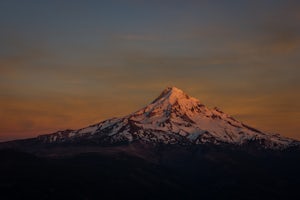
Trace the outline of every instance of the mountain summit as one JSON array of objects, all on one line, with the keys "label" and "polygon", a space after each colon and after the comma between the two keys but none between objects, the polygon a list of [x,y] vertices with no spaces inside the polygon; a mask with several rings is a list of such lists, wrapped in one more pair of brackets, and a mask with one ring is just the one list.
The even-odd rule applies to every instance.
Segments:
[{"label": "mountain summit", "polygon": [[88,127],[77,130],[69,130],[61,131],[51,134],[38,136],[38,140],[43,143],[90,143],[102,145],[125,143],[129,143],[138,141],[156,144],[172,144],[189,145],[210,144],[219,145],[224,144],[241,145],[257,145],[262,148],[281,149],[297,145],[297,141],[277,135],[268,134],[251,127],[235,119],[216,108],[214,109],[209,109],[198,100],[185,94],[183,91],[175,87],[168,87],[151,103],[145,107],[135,112],[124,117],[109,119]]},{"label": "mountain summit", "polygon": [[128,198],[132,199],[144,197],[151,199],[219,199],[243,199],[247,197],[251,199],[297,199],[300,175],[299,142],[294,140],[275,135],[268,134],[248,126],[228,115],[218,109],[209,109],[198,100],[185,94],[182,90],[174,87],[168,87],[153,101],[149,105],[123,117],[109,119],[78,130],[67,130],[23,140],[19,140],[0,143],[0,169],[4,172],[0,180],[0,195],[4,193],[3,199],[10,199],[13,194],[19,195],[17,199],[21,199],[31,194],[30,199],[40,199],[41,195],[49,198],[59,199],[64,196],[85,199],[97,199],[104,198],[115,199]]}]

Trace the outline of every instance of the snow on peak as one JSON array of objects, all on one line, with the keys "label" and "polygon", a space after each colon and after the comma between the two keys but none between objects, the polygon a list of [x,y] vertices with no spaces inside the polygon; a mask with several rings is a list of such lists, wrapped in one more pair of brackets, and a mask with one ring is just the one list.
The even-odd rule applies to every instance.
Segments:
[{"label": "snow on peak", "polygon": [[151,103],[145,107],[131,114],[124,117],[110,119],[89,127],[70,132],[53,134],[46,136],[46,141],[65,141],[69,139],[74,140],[74,138],[104,138],[100,141],[114,143],[114,142],[139,140],[155,142],[160,142],[168,144],[177,143],[192,143],[196,144],[205,143],[212,143],[216,144],[225,143],[229,143],[237,145],[247,144],[249,142],[253,142],[261,144],[264,148],[282,148],[293,144],[293,140],[283,137],[270,135],[253,128],[238,121],[217,108],[209,109],[198,100],[185,94],[183,91],[175,87],[168,87]]},{"label": "snow on peak", "polygon": [[146,121],[153,121],[157,120],[161,121],[174,119],[175,118],[182,117],[187,118],[195,114],[206,110],[203,110],[205,106],[199,102],[199,100],[189,96],[181,90],[175,87],[169,87],[166,89],[150,104],[136,112],[130,115],[135,117],[139,116],[137,120],[141,120],[142,117]]},{"label": "snow on peak", "polygon": [[163,102],[161,101],[166,101],[170,104],[172,105],[176,103],[186,102],[190,101],[191,102],[195,102],[199,103],[200,102],[196,99],[192,97],[191,97],[185,93],[181,90],[175,87],[169,87],[165,89],[152,103]]},{"label": "snow on peak", "polygon": [[175,87],[168,87],[161,93],[170,95],[175,96],[179,96],[186,95],[182,90]]}]

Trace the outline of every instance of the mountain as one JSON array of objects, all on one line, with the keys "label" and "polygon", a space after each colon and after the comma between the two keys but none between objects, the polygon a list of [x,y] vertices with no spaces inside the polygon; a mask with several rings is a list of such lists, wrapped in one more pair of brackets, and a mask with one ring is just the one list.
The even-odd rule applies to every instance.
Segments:
[{"label": "mountain", "polygon": [[173,87],[166,89],[149,105],[133,113],[123,117],[109,119],[88,127],[77,130],[66,130],[33,138],[0,143],[0,169],[2,173],[0,181],[0,199],[150,199],[252,199],[299,199],[300,171],[300,146],[298,141],[276,135],[268,134],[248,126],[217,109],[209,109],[198,100],[189,96],[179,89]]},{"label": "mountain", "polygon": [[249,145],[254,145],[259,148],[266,149],[284,149],[289,147],[298,146],[300,142],[287,138],[278,135],[265,133],[249,126],[235,119],[217,108],[209,109],[198,100],[189,96],[181,90],[175,87],[168,87],[151,103],[145,107],[133,113],[123,117],[109,119],[79,130],[66,130],[46,135],[41,135],[37,137],[38,142],[45,144],[69,144],[90,143],[102,145],[109,145],[127,143],[138,141],[146,143],[159,144],[173,144],[188,145],[211,144],[217,145],[228,144],[240,146]]}]

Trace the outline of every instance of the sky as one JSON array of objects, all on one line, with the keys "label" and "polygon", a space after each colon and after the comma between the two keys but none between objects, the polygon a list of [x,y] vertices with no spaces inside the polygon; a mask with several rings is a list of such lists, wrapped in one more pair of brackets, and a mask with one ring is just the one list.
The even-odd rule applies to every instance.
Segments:
[{"label": "sky", "polygon": [[278,0],[238,0],[234,1],[194,0],[102,0],[96,1],[58,0],[0,0],[0,141],[31,137],[60,130],[81,128],[108,118],[126,115],[133,112],[146,105],[158,96],[167,86],[176,86],[211,108],[217,107],[245,123],[264,131],[300,139],[300,1]]}]

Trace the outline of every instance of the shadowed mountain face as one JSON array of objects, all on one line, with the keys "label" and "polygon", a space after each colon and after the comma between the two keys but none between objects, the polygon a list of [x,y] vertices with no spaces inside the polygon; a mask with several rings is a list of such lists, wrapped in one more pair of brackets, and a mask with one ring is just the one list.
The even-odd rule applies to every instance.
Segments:
[{"label": "shadowed mountain face", "polygon": [[291,139],[265,133],[246,125],[217,109],[209,109],[198,100],[189,96],[182,91],[173,87],[163,91],[160,96],[147,106],[135,112],[124,117],[110,119],[88,127],[77,130],[66,130],[29,139],[13,141],[0,144],[0,169],[2,173],[0,181],[0,199],[118,199],[122,198],[141,199],[290,199],[298,196],[297,188],[300,184],[300,157],[299,142]]}]

